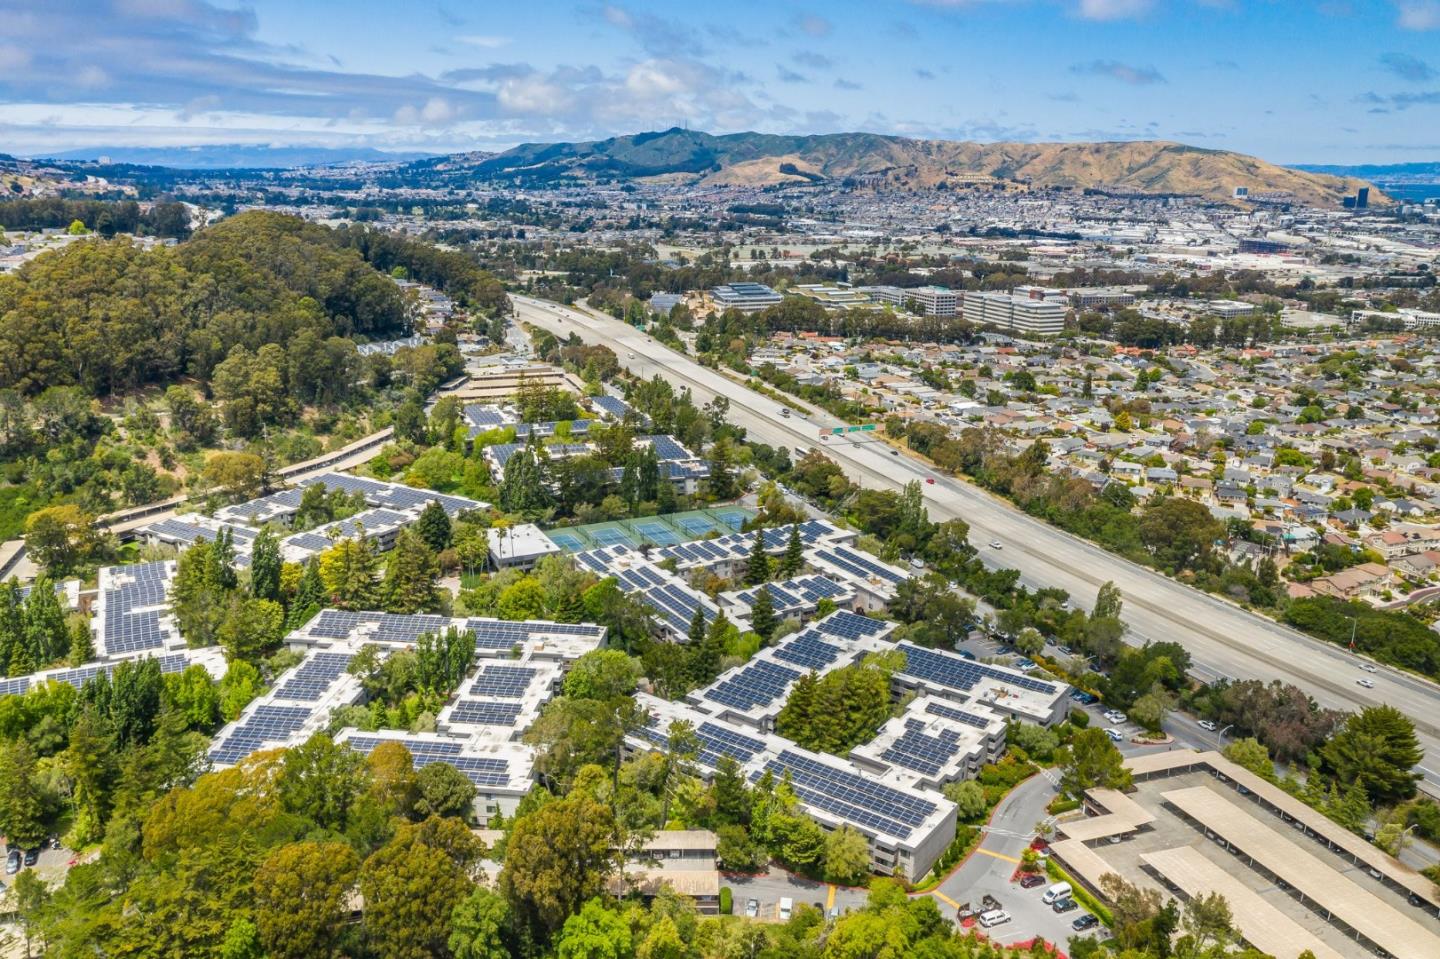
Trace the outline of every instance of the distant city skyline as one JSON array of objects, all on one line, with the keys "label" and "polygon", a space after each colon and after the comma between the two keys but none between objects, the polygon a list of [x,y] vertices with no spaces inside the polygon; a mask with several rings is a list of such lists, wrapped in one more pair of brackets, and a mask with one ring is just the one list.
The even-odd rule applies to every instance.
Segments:
[{"label": "distant city skyline", "polygon": [[261,0],[241,6],[192,0],[0,0],[0,152],[37,155],[90,147],[268,144],[440,152],[503,148],[525,141],[589,139],[683,125],[712,132],[824,133],[856,130],[960,140],[1061,141],[1163,139],[1249,153],[1280,163],[1398,163],[1440,159],[1440,0],[925,0],[866,3],[562,3],[486,4],[308,0]]}]

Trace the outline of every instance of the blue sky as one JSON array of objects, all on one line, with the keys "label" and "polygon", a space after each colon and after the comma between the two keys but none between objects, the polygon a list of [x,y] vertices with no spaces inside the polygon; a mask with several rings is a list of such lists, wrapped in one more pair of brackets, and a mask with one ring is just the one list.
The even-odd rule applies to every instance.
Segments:
[{"label": "blue sky", "polygon": [[241,5],[201,0],[0,0],[0,151],[31,155],[76,147],[256,143],[442,151],[501,148],[521,141],[590,138],[684,124],[709,131],[827,132],[854,130],[973,140],[1167,139],[1251,153],[1279,162],[1397,162],[1440,159],[1440,0],[832,0],[822,3],[734,0],[721,3],[260,0]]}]

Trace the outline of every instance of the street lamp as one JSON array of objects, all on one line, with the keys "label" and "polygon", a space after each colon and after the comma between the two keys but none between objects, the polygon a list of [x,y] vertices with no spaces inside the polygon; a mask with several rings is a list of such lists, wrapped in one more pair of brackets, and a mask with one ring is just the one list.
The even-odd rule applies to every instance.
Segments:
[{"label": "street lamp", "polygon": [[1220,749],[1220,742],[1226,732],[1233,727],[1234,724],[1228,724],[1216,732],[1216,743],[1215,747],[1218,752]]}]

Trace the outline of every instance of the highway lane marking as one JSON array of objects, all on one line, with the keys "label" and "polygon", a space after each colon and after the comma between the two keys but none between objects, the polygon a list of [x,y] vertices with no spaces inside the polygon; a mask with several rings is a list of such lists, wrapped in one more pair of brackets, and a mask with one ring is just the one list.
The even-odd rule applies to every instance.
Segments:
[{"label": "highway lane marking", "polygon": [[1018,865],[1022,862],[1020,859],[1009,855],[993,851],[982,847],[975,850],[976,853],[988,856]]}]

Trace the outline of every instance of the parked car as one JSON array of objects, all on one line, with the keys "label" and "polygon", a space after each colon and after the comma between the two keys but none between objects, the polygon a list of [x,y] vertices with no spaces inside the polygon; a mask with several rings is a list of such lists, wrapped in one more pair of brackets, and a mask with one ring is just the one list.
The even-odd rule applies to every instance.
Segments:
[{"label": "parked car", "polygon": [[1055,901],[1052,905],[1052,910],[1057,914],[1063,914],[1075,910],[1078,906],[1073,898],[1066,898]]},{"label": "parked car", "polygon": [[1106,735],[1113,741],[1111,742],[1119,743],[1123,741],[1124,737],[1120,732],[1112,728],[1107,728],[1105,731]]},{"label": "parked car", "polygon": [[778,909],[778,916],[780,920],[787,921],[791,918],[793,911],[793,899],[790,897],[784,897],[780,899]]},{"label": "parked car", "polygon": [[20,871],[22,864],[22,856],[20,850],[16,849],[11,849],[8,853],[6,863],[6,873],[12,875]]},{"label": "parked car", "polygon": [[25,850],[23,859],[24,865],[28,867],[36,865],[39,857],[39,848],[33,849]]},{"label": "parked car", "polygon": [[1071,925],[1073,930],[1079,932],[1092,928],[1098,924],[1098,919],[1093,915],[1088,913],[1075,919]]},{"label": "parked car", "polygon": [[979,917],[979,924],[986,929],[1009,922],[1011,917],[1006,911],[997,909],[982,913]]},{"label": "parked car", "polygon": [[1021,877],[1020,884],[1022,888],[1029,889],[1042,885],[1045,881],[1044,877],[1037,874],[1029,874]]},{"label": "parked car", "polygon": [[745,917],[754,918],[758,917],[759,905],[758,899],[751,898],[746,901],[745,910]]}]

